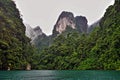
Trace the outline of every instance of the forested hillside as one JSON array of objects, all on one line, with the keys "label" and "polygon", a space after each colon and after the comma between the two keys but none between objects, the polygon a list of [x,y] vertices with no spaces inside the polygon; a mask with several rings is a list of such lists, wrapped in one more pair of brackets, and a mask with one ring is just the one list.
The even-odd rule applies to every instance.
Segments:
[{"label": "forested hillside", "polygon": [[84,70],[88,69],[107,70],[116,70],[120,69],[120,2],[119,0],[115,0],[115,4],[111,6],[107,9],[105,14],[103,18],[102,18],[100,22],[100,26],[95,29],[89,34],[80,34],[76,32],[72,33],[68,33],[67,36],[62,35],[62,34],[55,38],[53,44],[49,47],[43,50],[43,52],[41,53],[39,58],[37,59],[39,63],[37,64],[40,65],[35,67],[38,69],[80,69]]},{"label": "forested hillside", "polygon": [[25,27],[20,16],[20,14],[17,8],[16,7],[15,3],[11,0],[0,0],[0,69],[4,70],[11,69],[25,69],[28,63],[29,64],[30,64],[32,60],[33,50],[32,51],[33,47],[30,44],[30,39],[28,39],[25,35]]},{"label": "forested hillside", "polygon": [[25,27],[21,18],[20,13],[16,7],[15,3],[11,0],[0,0],[0,70],[21,70],[26,69],[27,65],[28,65],[34,69],[57,69],[62,70],[66,69],[71,70],[69,69],[82,70],[88,70],[92,69],[99,70],[119,70],[120,68],[120,2],[119,0],[115,0],[115,4],[110,6],[109,7],[106,11],[105,15],[103,17],[99,22],[94,25],[98,26],[94,28],[91,28],[95,30],[89,30],[92,32],[88,33],[87,32],[88,26],[86,17],[80,16],[74,17],[73,13],[67,12],[63,12],[56,23],[53,30],[53,34],[49,36],[43,35],[45,36],[41,36],[37,34],[42,31],[39,28],[35,29],[37,32],[36,46],[41,46],[37,49],[34,48],[30,43],[31,40],[25,36]]}]

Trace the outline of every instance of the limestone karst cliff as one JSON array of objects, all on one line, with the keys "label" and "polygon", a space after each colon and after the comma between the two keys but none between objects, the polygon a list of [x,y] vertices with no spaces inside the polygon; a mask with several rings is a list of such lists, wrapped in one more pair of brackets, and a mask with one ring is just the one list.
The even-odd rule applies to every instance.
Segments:
[{"label": "limestone karst cliff", "polygon": [[26,36],[30,38],[31,39],[31,43],[33,43],[34,44],[36,39],[41,38],[44,36],[45,38],[46,34],[42,32],[42,29],[38,26],[37,26],[34,28],[33,29],[30,25],[26,24],[25,23],[26,29]]},{"label": "limestone karst cliff", "polygon": [[76,26],[77,30],[81,33],[87,33],[88,26],[88,22],[86,18],[87,17],[81,16],[76,16],[75,18]]},{"label": "limestone karst cliff", "polygon": [[34,39],[35,35],[33,28],[28,24],[25,24],[26,29],[25,33],[27,37],[29,37],[32,41]]},{"label": "limestone karst cliff", "polygon": [[55,25],[53,30],[53,34],[51,35],[56,36],[58,34],[60,34],[66,31],[69,26],[70,28],[75,30],[81,33],[86,33],[87,31],[88,26],[86,17],[82,16],[76,16],[75,18],[72,12],[63,11],[60,15]]}]

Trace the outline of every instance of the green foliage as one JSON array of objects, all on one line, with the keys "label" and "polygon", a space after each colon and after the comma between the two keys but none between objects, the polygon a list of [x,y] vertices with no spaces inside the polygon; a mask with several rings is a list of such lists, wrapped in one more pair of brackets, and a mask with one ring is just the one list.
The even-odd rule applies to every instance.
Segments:
[{"label": "green foliage", "polygon": [[[120,68],[120,17],[120,8],[119,1],[117,0],[115,1],[115,5],[109,7],[106,12],[100,23],[100,26],[95,29],[89,34],[81,34],[77,31],[68,27],[67,31],[63,32],[64,33],[60,35],[56,37],[55,37],[58,33],[54,30],[53,32],[57,34],[55,34],[49,38],[46,38],[42,40],[38,43],[37,42],[38,46],[45,45],[40,48],[41,52],[30,45],[30,41],[25,35],[25,27],[22,22],[22,20],[20,17],[19,11],[16,8],[16,6],[13,1],[9,0],[0,0],[0,68],[1,70],[5,70],[9,67],[14,70],[15,69],[25,69],[27,65],[27,64],[31,64],[33,70],[34,69],[57,69],[62,70],[67,69],[72,70],[70,69],[85,70],[91,69],[104,70],[119,70]],[[52,45],[47,48],[44,48],[50,44]],[[50,42],[47,40],[50,39]],[[54,38],[54,40],[51,39]],[[36,54],[39,53],[41,54]]]},{"label": "green foliage", "polygon": [[[120,68],[120,29],[120,7],[118,4],[119,1],[116,0],[116,1],[115,5],[109,7],[106,12],[100,23],[100,27],[98,27],[92,32],[88,35],[84,34],[80,34],[76,32],[72,31],[70,31],[71,29],[67,32],[65,32],[57,37],[56,37],[51,46],[43,50],[39,56],[40,56],[39,60],[38,61],[38,66],[40,66],[36,69],[58,69],[62,70],[67,69],[77,69],[84,70],[88,69],[109,70],[119,70]],[[69,34],[69,31],[71,32]]]},{"label": "green foliage", "polygon": [[3,70],[7,70],[9,66],[12,69],[25,69],[27,64],[32,64],[33,60],[33,58],[34,48],[30,45],[29,41],[30,41],[25,35],[25,25],[24,27],[23,22],[21,18],[20,19],[20,15],[18,9],[17,10],[16,6],[12,0],[0,0],[0,69]]}]

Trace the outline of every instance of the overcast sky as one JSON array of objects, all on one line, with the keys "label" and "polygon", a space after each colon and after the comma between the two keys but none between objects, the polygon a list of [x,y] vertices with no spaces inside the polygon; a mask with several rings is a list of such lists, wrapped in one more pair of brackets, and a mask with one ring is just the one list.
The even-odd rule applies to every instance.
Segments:
[{"label": "overcast sky", "polygon": [[81,16],[79,15],[85,16],[88,20],[88,24],[91,24],[102,17],[103,16],[106,9],[109,5],[114,3],[114,0],[14,0],[17,5],[17,6],[19,9],[21,14],[23,15],[23,19],[25,23],[29,24],[31,27],[40,26],[43,31],[44,32],[48,35],[52,33],[53,27],[55,24],[59,16],[62,11],[68,11],[73,12],[75,16]]}]

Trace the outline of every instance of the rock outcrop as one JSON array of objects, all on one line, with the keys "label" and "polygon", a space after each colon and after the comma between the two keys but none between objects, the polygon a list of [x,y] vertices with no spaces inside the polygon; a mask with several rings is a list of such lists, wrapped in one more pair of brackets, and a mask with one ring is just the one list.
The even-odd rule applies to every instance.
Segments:
[{"label": "rock outcrop", "polygon": [[27,24],[26,27],[26,36],[30,38],[31,40],[31,44],[38,48],[40,50],[49,45],[49,36],[48,36],[44,33],[43,33],[41,28],[38,26],[34,28],[31,28],[31,26]]},{"label": "rock outcrop", "polygon": [[74,17],[73,13],[71,12],[69,12],[63,11],[60,15],[54,27],[53,32],[53,36],[57,36],[55,35],[61,34],[67,30],[67,27],[71,27],[70,28],[75,30],[81,33],[84,33],[82,32],[86,33],[87,31],[88,26],[87,22],[88,22],[86,18],[87,17],[80,16]]},{"label": "rock outcrop", "polygon": [[45,33],[43,33],[41,28],[38,26],[34,28],[33,29],[30,25],[26,24],[25,23],[26,27],[26,36],[30,38],[31,40],[32,45],[33,44],[37,44],[35,43],[42,39],[46,37],[47,37]]},{"label": "rock outcrop", "polygon": [[75,21],[74,16],[71,12],[67,12],[63,11],[60,15],[54,27],[53,31],[53,35],[55,35],[60,34],[66,30],[67,26],[69,26],[73,29],[75,29]]},{"label": "rock outcrop", "polygon": [[42,29],[38,26],[33,29],[35,37],[36,37],[40,36],[44,34],[42,31]]},{"label": "rock outcrop", "polygon": [[82,33],[86,33],[87,32],[88,24],[87,25],[88,22],[86,18],[87,17],[80,16],[76,16],[75,18],[76,26],[77,30]]},{"label": "rock outcrop", "polygon": [[25,24],[26,28],[26,32],[25,30],[26,34],[26,36],[33,40],[35,36],[34,30],[33,29],[29,24]]}]

